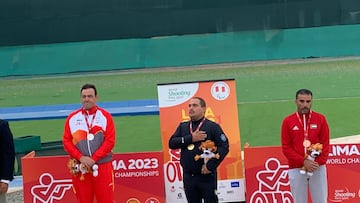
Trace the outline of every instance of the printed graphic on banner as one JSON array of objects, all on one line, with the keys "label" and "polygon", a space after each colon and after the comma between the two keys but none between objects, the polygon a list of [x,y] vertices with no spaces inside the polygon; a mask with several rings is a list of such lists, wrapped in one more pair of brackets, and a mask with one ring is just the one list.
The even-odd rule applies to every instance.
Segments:
[{"label": "printed graphic on banner", "polygon": [[[355,180],[359,180],[360,176],[360,144],[347,144],[345,145],[332,145],[331,149],[327,163],[327,167],[329,175],[328,186],[329,196],[328,198],[329,202],[333,202],[356,203],[360,202],[360,184]],[[333,172],[333,177],[332,178],[330,172]]]},{"label": "printed graphic on banner", "polygon": [[211,89],[211,93],[213,97],[217,100],[223,100],[227,99],[227,98],[230,94],[230,87],[224,82],[216,82],[212,85]]},{"label": "printed graphic on banner", "polygon": [[274,158],[268,158],[265,163],[264,168],[260,169],[256,174],[256,180],[258,183],[258,187],[256,191],[252,194],[250,198],[250,202],[278,202],[289,203],[293,201],[291,194],[288,190],[289,184],[287,174],[288,165],[282,165],[278,159]]},{"label": "printed graphic on banner", "polygon": [[186,101],[190,98],[194,96],[198,89],[198,84],[196,83],[188,83],[190,84],[177,85],[179,84],[173,85],[169,85],[165,88],[158,89],[158,95],[163,99],[159,100],[159,106],[164,107],[169,107],[178,105],[183,103]]},{"label": "printed graphic on banner", "polygon": [[[290,190],[290,186],[288,180],[288,170],[287,161],[285,157],[282,153],[281,147],[253,147],[245,148],[245,162],[246,180],[247,202],[251,203],[264,202],[276,202],[293,203],[293,199]],[[360,179],[360,173],[359,169],[360,165],[360,144],[339,144],[337,145],[332,145],[327,163],[328,183],[328,202],[345,203],[356,203],[360,202],[360,186],[355,180]],[[340,174],[342,178],[338,178]]]},{"label": "printed graphic on banner", "polygon": [[[114,154],[114,159],[112,163],[114,168],[115,194],[115,198],[116,202],[124,202],[161,203],[165,202],[164,186],[163,159],[163,152],[144,152],[142,153]],[[22,159],[24,188],[24,203],[46,202],[50,203],[63,202],[75,202],[76,198],[72,189],[72,182],[70,173],[67,167],[69,157],[65,156],[51,157],[35,157]],[[52,166],[55,161],[59,167],[55,168]]]},{"label": "printed graphic on banner", "polygon": [[229,140],[230,148],[230,152],[221,164],[218,170],[218,190],[220,202],[245,201],[245,193],[242,161],[241,157],[240,136],[236,96],[235,80],[223,80],[221,81],[209,81],[171,84],[158,85],[158,95],[160,111],[160,120],[161,130],[164,152],[164,167],[166,200],[168,202],[186,202],[186,199],[182,182],[183,180],[182,173],[182,169],[180,165],[180,149],[173,150],[168,148],[168,143],[169,139],[181,121],[182,122],[190,120],[188,113],[188,102],[192,97],[197,96],[204,98],[206,102],[207,106],[205,113],[206,118],[219,124],[226,134]]},{"label": "printed graphic on banner", "polygon": [[61,200],[63,199],[66,192],[72,188],[72,183],[71,179],[65,179],[55,180],[53,176],[49,173],[44,173],[39,177],[38,182],[38,184],[33,185],[31,188],[31,193],[33,197],[33,202],[54,202],[54,200]]}]

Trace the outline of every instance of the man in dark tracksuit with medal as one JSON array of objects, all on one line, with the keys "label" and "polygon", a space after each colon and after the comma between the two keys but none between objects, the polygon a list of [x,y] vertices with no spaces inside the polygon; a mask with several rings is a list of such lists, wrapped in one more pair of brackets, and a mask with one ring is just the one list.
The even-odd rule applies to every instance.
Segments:
[{"label": "man in dark tracksuit with medal", "polygon": [[[214,203],[218,202],[217,194],[217,168],[229,151],[229,144],[226,135],[218,124],[205,118],[206,104],[202,98],[198,97],[195,97],[189,100],[189,111],[190,121],[180,123],[175,132],[171,137],[169,141],[169,149],[176,149],[181,148],[181,153],[180,162],[183,169],[183,181],[186,197],[189,203],[201,203],[203,199],[205,203]],[[198,148],[204,140],[210,140],[214,142],[217,149],[216,153],[219,153],[219,158],[211,158],[205,163],[203,158],[196,161],[194,157],[202,153],[201,149]]]}]

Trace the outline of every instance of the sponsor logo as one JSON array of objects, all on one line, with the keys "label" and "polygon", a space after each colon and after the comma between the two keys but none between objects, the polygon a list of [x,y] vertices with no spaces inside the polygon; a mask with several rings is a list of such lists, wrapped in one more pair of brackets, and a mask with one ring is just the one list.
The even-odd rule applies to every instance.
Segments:
[{"label": "sponsor logo", "polygon": [[298,126],[294,126],[292,130],[294,131],[298,131],[299,129],[299,127]]},{"label": "sponsor logo", "polygon": [[151,197],[147,199],[146,199],[145,203],[160,203],[160,202],[157,198]]},{"label": "sponsor logo", "polygon": [[199,83],[187,83],[185,84],[175,84],[162,86],[162,85],[158,86],[158,90],[159,106],[160,108],[164,107],[168,107],[175,106],[181,104],[186,101],[190,98],[197,92],[199,85]]},{"label": "sponsor logo", "polygon": [[343,189],[336,189],[332,192],[330,192],[331,197],[329,197],[330,201],[333,202],[339,202],[348,201],[348,200],[356,198],[357,193],[359,193],[358,195],[360,196],[360,190],[357,192],[351,191],[347,188],[346,187]]},{"label": "sponsor logo", "polygon": [[222,183],[220,183],[218,187],[220,189],[222,189],[227,188],[225,187],[227,186]]},{"label": "sponsor logo", "polygon": [[177,195],[177,199],[183,199],[183,194],[182,193],[178,193]]},{"label": "sponsor logo", "polygon": [[174,89],[169,89],[168,92],[168,99],[179,99],[184,97],[188,97],[192,94],[191,93],[190,91],[178,88],[172,88]]},{"label": "sponsor logo", "polygon": [[141,201],[136,198],[131,198],[127,200],[126,203],[141,203],[139,202]]},{"label": "sponsor logo", "polygon": [[232,188],[236,187],[240,187],[240,183],[237,181],[235,182],[231,182],[231,186]]}]

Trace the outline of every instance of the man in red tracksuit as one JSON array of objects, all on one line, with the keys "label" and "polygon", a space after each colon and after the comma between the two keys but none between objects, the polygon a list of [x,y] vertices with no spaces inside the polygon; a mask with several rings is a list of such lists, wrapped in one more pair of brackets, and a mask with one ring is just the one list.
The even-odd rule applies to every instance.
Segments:
[{"label": "man in red tracksuit", "polygon": [[[311,110],[312,100],[312,91],[305,89],[301,89],[296,92],[296,97],[295,102],[297,106],[297,111],[284,119],[282,124],[281,133],[282,149],[284,154],[288,161],[289,168],[288,173],[291,191],[294,199],[294,203],[306,203],[308,199],[308,190],[310,190],[312,201],[314,203],[327,203],[327,197],[328,193],[327,188],[327,183],[326,162],[328,158],[330,137],[328,124],[324,115]],[[322,144],[323,148],[321,154],[313,160],[305,158],[305,152],[307,148],[316,143]],[[300,168],[304,166],[308,173],[304,173]]]},{"label": "man in red tracksuit", "polygon": [[80,93],[81,95],[82,108],[71,113],[66,120],[64,128],[63,141],[64,149],[69,153],[70,157],[75,159],[84,164],[89,168],[91,168],[96,164],[98,167],[98,174],[86,173],[81,179],[81,174],[74,175],[72,176],[73,188],[79,203],[93,203],[95,198],[98,203],[114,203],[114,179],[112,163],[112,151],[115,144],[115,126],[111,114],[105,110],[97,106],[96,102],[98,98],[96,87],[91,84],[86,84],[82,86]]}]

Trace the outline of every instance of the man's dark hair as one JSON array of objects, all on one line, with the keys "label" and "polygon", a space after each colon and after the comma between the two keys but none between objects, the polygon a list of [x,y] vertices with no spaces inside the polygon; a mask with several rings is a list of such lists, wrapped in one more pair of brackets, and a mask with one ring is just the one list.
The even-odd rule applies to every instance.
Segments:
[{"label": "man's dark hair", "polygon": [[311,95],[312,97],[312,92],[310,90],[306,89],[301,89],[296,92],[296,97],[295,97],[297,100],[298,95]]},{"label": "man's dark hair", "polygon": [[204,99],[200,97],[193,97],[193,99],[198,99],[200,102],[200,106],[202,107],[206,107],[206,103]]},{"label": "man's dark hair", "polygon": [[95,86],[96,85],[90,84],[84,84],[81,88],[80,93],[81,95],[81,92],[85,89],[90,89],[90,88],[94,89],[95,95],[96,97],[97,95],[97,90]]}]

